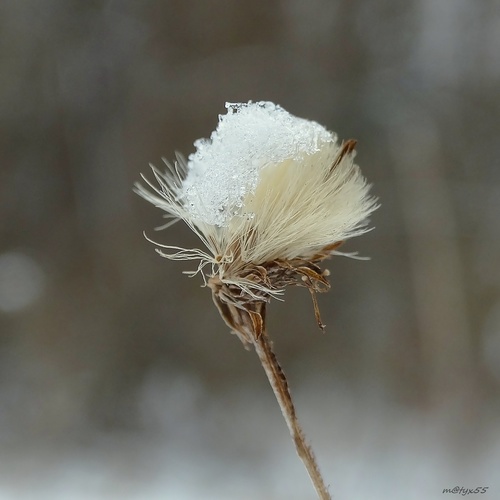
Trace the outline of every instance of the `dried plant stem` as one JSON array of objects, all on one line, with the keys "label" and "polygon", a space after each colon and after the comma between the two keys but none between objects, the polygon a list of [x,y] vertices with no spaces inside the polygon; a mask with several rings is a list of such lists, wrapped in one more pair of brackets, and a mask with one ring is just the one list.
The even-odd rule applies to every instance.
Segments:
[{"label": "dried plant stem", "polygon": [[[288,382],[272,348],[272,343],[267,334],[265,325],[266,307],[268,301],[264,295],[262,300],[251,297],[246,297],[220,280],[216,275],[208,279],[208,285],[212,290],[212,295],[214,302],[221,316],[233,333],[237,335],[245,347],[253,345],[267,376],[278,402],[299,456],[305,465],[320,500],[332,500],[321,475],[312,450],[306,443],[304,434],[299,424],[289,389]],[[256,268],[252,280],[258,283],[258,277],[265,281],[272,272],[275,282],[282,285],[291,284],[307,286],[314,291],[325,291],[317,282],[327,287],[328,283],[312,261],[294,268],[291,264],[273,262],[269,264],[269,270],[261,266]],[[323,328],[315,300],[313,300],[315,307],[318,324]],[[308,278],[303,281],[302,276]],[[297,276],[292,275],[294,270]],[[277,277],[282,280],[277,282]]]},{"label": "dried plant stem", "polygon": [[289,389],[287,380],[273,351],[271,342],[264,328],[260,335],[256,336],[252,342],[263,367],[282,411],[283,415],[296,448],[297,453],[303,462],[320,499],[323,500],[332,500],[320,472],[313,453],[310,447],[306,444],[304,434],[299,424]]}]

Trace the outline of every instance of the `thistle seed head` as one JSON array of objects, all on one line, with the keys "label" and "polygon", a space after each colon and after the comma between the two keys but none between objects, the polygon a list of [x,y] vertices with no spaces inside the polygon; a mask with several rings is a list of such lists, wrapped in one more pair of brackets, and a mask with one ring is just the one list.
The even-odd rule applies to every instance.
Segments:
[{"label": "thistle seed head", "polygon": [[158,253],[170,260],[198,260],[198,267],[190,275],[202,274],[205,284],[212,289],[214,300],[226,323],[248,344],[263,325],[266,303],[273,297],[279,297],[287,285],[307,287],[311,292],[318,324],[322,327],[314,293],[328,290],[327,272],[317,266],[326,257],[339,253],[337,248],[347,239],[367,232],[368,217],[378,206],[376,200],[369,195],[369,186],[354,161],[356,141],[352,140],[339,144],[336,135],[315,122],[295,117],[271,102],[250,102],[241,104],[226,103],[227,114],[220,116],[218,126],[209,139],[201,139],[195,142],[196,151],[186,160],[178,154],[175,164],[166,163],[167,171],[161,172],[152,166],[156,184],[143,177],[146,184],[136,184],[135,190],[141,196],[163,210],[172,223],[181,219],[198,235],[206,249],[189,249],[156,243]]}]

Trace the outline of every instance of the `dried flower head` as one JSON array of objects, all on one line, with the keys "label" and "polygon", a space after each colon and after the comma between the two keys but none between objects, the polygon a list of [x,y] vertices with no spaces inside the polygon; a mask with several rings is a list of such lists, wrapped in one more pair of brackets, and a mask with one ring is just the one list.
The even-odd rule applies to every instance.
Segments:
[{"label": "dried flower head", "polygon": [[327,270],[322,271],[319,266],[322,260],[339,252],[338,247],[347,239],[367,232],[367,218],[377,207],[376,200],[368,195],[369,188],[354,160],[355,141],[349,140],[339,145],[336,136],[317,123],[292,116],[281,107],[269,102],[248,103],[244,104],[226,104],[227,114],[219,117],[219,124],[209,140],[202,139],[195,142],[196,150],[186,161],[179,155],[174,165],[165,162],[168,168],[164,174],[152,167],[157,186],[143,177],[148,187],[136,184],[137,193],[166,212],[166,217],[174,219],[163,227],[181,219],[199,236],[206,249],[189,249],[157,244],[164,250],[156,249],[160,255],[173,260],[199,260],[197,270],[187,273],[192,276],[201,273],[205,283],[211,288],[214,301],[226,323],[245,345],[254,347],[273,389],[294,442],[298,454],[304,462],[319,497],[328,500],[330,495],[298,422],[286,379],[273,351],[265,326],[265,309],[270,299],[280,295],[288,285],[305,286],[311,291],[317,322],[322,329],[315,293],[328,290]]},{"label": "dried flower head", "polygon": [[[157,249],[159,255],[174,260],[199,260],[197,270],[188,274],[201,273],[214,294],[214,299],[228,325],[246,343],[251,342],[251,334],[241,323],[240,315],[257,308],[262,315],[264,305],[273,296],[279,296],[287,285],[305,286],[312,292],[317,320],[322,327],[314,294],[329,289],[326,273],[318,269],[318,263],[338,251],[338,247],[347,239],[367,232],[367,216],[377,208],[376,201],[368,195],[369,188],[358,167],[353,161],[356,141],[350,140],[338,145],[337,136],[317,123],[293,116],[270,101],[244,104],[226,103],[228,114],[220,116],[218,126],[209,139],[195,141],[196,152],[190,155],[187,162],[178,154],[174,166],[166,162],[168,169],[164,174],[152,166],[157,186],[144,179],[150,190],[137,183],[136,190],[141,196],[166,212],[167,217],[183,220],[200,238],[207,250],[189,249],[156,244],[171,252]],[[203,272],[209,266],[208,275]]]}]

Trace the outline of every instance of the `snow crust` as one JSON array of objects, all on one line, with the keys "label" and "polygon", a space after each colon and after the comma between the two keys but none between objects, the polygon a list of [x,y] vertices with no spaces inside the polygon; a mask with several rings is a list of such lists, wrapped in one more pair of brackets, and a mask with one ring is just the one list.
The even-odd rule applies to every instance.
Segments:
[{"label": "snow crust", "polygon": [[255,192],[262,169],[289,159],[298,160],[303,157],[311,155],[319,151],[323,144],[336,141],[336,136],[318,123],[293,116],[280,106],[270,102],[252,102],[246,103],[226,103],[227,114],[219,116],[218,126],[209,139],[200,139],[194,142],[197,151],[188,157],[188,172],[179,194],[180,199],[193,218],[208,224],[222,227],[226,226],[233,217],[240,214],[246,194]]}]

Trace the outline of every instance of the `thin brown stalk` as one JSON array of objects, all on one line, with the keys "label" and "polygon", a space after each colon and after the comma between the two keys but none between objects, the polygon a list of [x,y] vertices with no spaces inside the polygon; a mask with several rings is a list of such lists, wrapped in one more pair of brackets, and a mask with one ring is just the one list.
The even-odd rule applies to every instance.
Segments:
[{"label": "thin brown stalk", "polygon": [[[233,289],[216,277],[211,277],[207,284],[212,290],[212,296],[221,316],[234,333],[238,336],[246,348],[253,345],[273,390],[296,448],[297,453],[304,464],[320,500],[332,500],[320,472],[311,448],[306,444],[305,437],[297,418],[287,380],[272,348],[272,343],[267,334],[265,323],[267,301],[253,298],[247,298],[241,294],[236,294]],[[313,262],[304,263],[300,261],[300,266],[295,268],[289,263],[274,262],[269,264],[268,269],[262,267],[254,269],[253,280],[258,276],[268,279],[271,275],[275,283],[279,283],[283,286],[287,284],[306,286],[311,290],[318,324],[323,328],[316,302],[314,292],[327,290],[329,285],[324,276]],[[306,280],[301,279],[306,276]]]},{"label": "thin brown stalk", "polygon": [[299,424],[289,389],[288,383],[283,371],[273,351],[271,342],[264,328],[260,334],[253,339],[253,345],[267,376],[276,398],[278,402],[296,448],[297,453],[303,462],[306,468],[320,500],[331,500],[331,496],[328,491],[320,472],[313,453],[311,449],[306,443],[304,434]]}]

